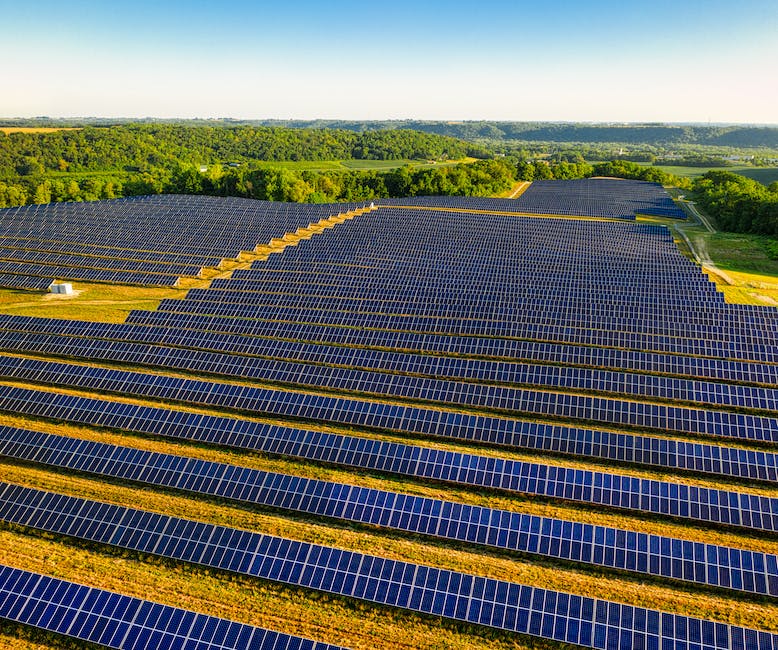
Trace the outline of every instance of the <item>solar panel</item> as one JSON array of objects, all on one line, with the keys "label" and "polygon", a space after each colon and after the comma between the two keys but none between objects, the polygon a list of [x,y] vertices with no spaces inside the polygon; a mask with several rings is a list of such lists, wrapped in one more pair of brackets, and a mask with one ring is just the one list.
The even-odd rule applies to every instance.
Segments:
[{"label": "solar panel", "polygon": [[[300,497],[312,508],[318,507],[305,501],[307,488],[321,498],[320,483],[202,461],[197,465],[209,468],[209,473],[198,476],[200,470],[187,469],[191,459],[120,448],[23,430],[0,429],[0,454],[12,458],[28,460],[134,480],[150,481],[155,484],[213,494],[227,498],[263,502],[272,505],[288,506],[286,490],[301,489]],[[774,530],[778,523],[778,500],[754,495],[616,475],[515,462],[510,464],[511,475],[504,479],[508,489],[525,493],[654,513],[763,530]],[[316,513],[331,516],[344,504],[338,502],[351,498],[362,513],[368,492],[351,494],[351,486],[332,487],[326,490],[335,494],[333,502],[327,502],[327,494]],[[503,469],[485,457],[482,464],[465,468],[465,475]],[[467,533],[488,536],[488,528]],[[449,474],[440,469],[438,478],[446,480]],[[423,533],[427,522],[406,524],[412,527],[420,524]],[[123,418],[132,418],[131,412],[123,410]],[[382,502],[393,502],[395,498],[384,497]],[[157,460],[165,472],[154,468]],[[368,518],[368,522],[378,524],[382,521]],[[511,525],[520,527],[520,522],[514,520]],[[491,487],[501,487],[496,481]],[[447,511],[442,517],[451,518]],[[297,487],[289,488],[290,481]],[[392,517],[384,512],[381,516]]]},{"label": "solar panel", "polygon": [[334,646],[189,611],[6,566],[0,566],[0,618],[96,644],[129,650],[167,650],[173,648],[196,648],[200,650],[244,649],[253,648],[265,650],[338,650]]},{"label": "solar panel", "polygon": [[54,281],[52,277],[39,277],[16,274],[0,273],[0,288],[13,289],[20,289],[38,291],[46,291]]},{"label": "solar panel", "polygon": [[684,211],[675,204],[661,185],[649,182],[620,179],[578,179],[574,180],[535,180],[517,199],[504,199],[438,196],[411,197],[379,200],[379,206],[410,206],[444,208],[452,210],[478,210],[503,213],[524,213],[568,215],[625,219],[635,219],[635,213],[681,219],[687,218]]},{"label": "solar panel", "polygon": [[[527,370],[537,368],[549,373],[569,373],[573,379],[582,371],[618,369],[648,375],[646,381],[666,380],[663,375],[758,384],[778,384],[778,366],[764,363],[752,363],[695,357],[628,352],[623,350],[519,341],[502,341],[511,345],[503,353],[516,359],[512,361],[442,356],[448,350],[428,339],[420,339],[419,346],[429,350],[430,354],[379,349],[347,347],[322,343],[200,332],[169,327],[157,327],[6,315],[0,315],[0,335],[6,339],[11,350],[21,341],[42,340],[29,337],[13,337],[12,332],[86,338],[93,345],[99,345],[99,339],[121,342],[167,345],[198,351],[216,352],[234,355],[248,355],[290,360],[303,360],[314,363],[416,373],[467,379],[485,379],[498,383],[521,383]],[[65,346],[68,340],[59,339]],[[44,339],[53,342],[58,339]]]},{"label": "solar panel", "polygon": [[[466,414],[408,406],[392,407],[385,403],[276,390],[171,377],[162,384],[157,375],[11,357],[0,355],[0,376],[72,387],[96,388],[102,391],[172,399],[183,403],[220,406],[244,411],[326,421],[342,424],[376,427],[404,432],[474,440],[499,444],[511,444],[514,435],[536,431],[537,425],[530,421]],[[685,433],[695,433],[718,437],[772,442],[778,440],[778,418],[666,405],[624,401],[559,393],[554,394],[522,391],[519,411]],[[416,396],[418,383],[408,377],[394,394],[407,398]],[[360,386],[364,392],[379,392],[385,385],[364,383]],[[427,379],[426,391],[436,391],[434,380]],[[284,380],[282,373],[277,373],[268,380]],[[494,401],[485,400],[487,406],[494,407]]]},{"label": "solar panel", "polygon": [[[80,450],[79,470],[136,480],[143,471],[142,483],[154,485],[172,485],[197,492],[250,503],[451,540],[637,573],[778,597],[778,558],[774,555],[578,522],[530,515],[323,481],[305,480],[282,474],[253,472],[247,469],[208,463],[187,472],[183,482],[178,475],[183,462],[192,464],[193,460],[167,455],[138,454],[127,448],[108,449],[89,445],[77,440],[66,446],[63,441],[42,438],[34,432],[16,430],[15,440],[43,441],[44,448],[56,449],[59,454]],[[58,517],[69,512],[79,515],[78,521],[65,527],[62,519],[48,524],[49,518],[33,501],[54,504],[47,493],[0,482],[0,518],[8,522],[81,537],[87,524],[92,531],[86,538],[107,542],[112,540],[114,533],[109,524],[121,517],[103,511],[106,523],[102,525],[89,514],[81,515],[83,500],[62,497],[55,500]],[[135,465],[123,471],[107,471],[96,465],[98,456],[108,467],[122,457],[121,463]],[[214,479],[241,484],[214,488]],[[164,468],[173,475],[166,479],[153,478]]]},{"label": "solar panel", "polygon": [[[576,507],[612,509],[714,529],[723,523],[735,537],[778,529],[778,503],[769,486],[751,487],[743,479],[775,483],[778,469],[772,446],[778,439],[778,312],[771,308],[728,304],[713,282],[679,252],[666,226],[520,216],[519,201],[483,199],[419,199],[410,209],[395,201],[259,260],[152,312],[136,311],[122,325],[0,316],[0,348],[21,354],[135,364],[196,374],[197,380],[0,355],[0,411],[44,419],[201,442],[460,486],[468,490],[493,489],[559,500]],[[528,558],[562,559],[593,575],[594,567],[702,585],[730,598],[778,595],[777,559],[734,544],[730,547],[498,510],[198,461],[3,427],[0,436],[7,458],[218,496],[269,507],[522,553]],[[229,257],[351,207],[296,206],[210,197],[178,196],[17,208],[0,211],[0,264],[22,279],[22,268],[134,274],[168,269],[172,276]],[[362,586],[343,595],[390,604],[407,603],[408,608],[554,639],[611,648],[654,647],[704,648],[723,647],[773,647],[774,635],[657,613],[657,633],[645,634],[649,611],[608,602],[603,617],[568,617],[570,596],[526,586],[533,605],[505,602],[436,583],[433,588],[383,578],[387,559],[360,556],[367,574],[333,573],[317,557],[341,551],[312,547],[311,581],[293,584],[327,591],[332,584]],[[92,503],[7,485],[4,516],[20,525],[64,526],[52,513],[69,513],[61,535],[86,531],[101,543],[140,540],[148,533],[129,510],[121,510],[127,530],[112,528]],[[551,196],[538,184],[537,211],[565,203],[564,210],[632,219],[637,211],[675,209],[661,188],[612,182],[573,184]],[[317,424],[282,426],[11,387],[18,381],[182,402],[190,406],[234,410]],[[325,425],[456,440],[551,452],[533,462],[308,430]],[[658,468],[737,479],[723,490],[710,480],[638,478],[638,470],[590,472],[555,454],[603,459]],[[291,540],[277,540],[261,562],[268,569],[295,560],[284,554]],[[248,380],[239,385],[199,379],[207,374]],[[287,389],[258,387],[255,382],[287,385]],[[438,571],[412,564],[413,572]],[[486,589],[511,589],[497,581]]]},{"label": "solar panel", "polygon": [[[559,393],[534,391],[493,385],[497,383],[521,384],[565,391],[583,391],[662,401],[683,402],[721,407],[773,411],[778,409],[778,391],[770,388],[687,380],[669,377],[553,366],[507,364],[482,361],[466,364],[461,360],[418,356],[412,365],[404,365],[402,356],[362,352],[358,357],[360,367],[375,365],[383,372],[344,368],[355,355],[341,350],[332,351],[326,362],[339,368],[323,367],[318,359],[306,364],[274,358],[268,359],[194,351],[184,353],[178,348],[136,344],[119,344],[101,347],[81,338],[18,336],[0,331],[0,348],[16,351],[57,353],[71,357],[122,361],[140,359],[147,365],[207,372],[211,374],[293,384],[299,386],[334,389],[381,395],[393,395],[400,391],[409,392],[415,399],[504,410],[555,415],[560,408],[556,403],[564,399]],[[604,408],[609,412],[605,422],[639,426],[641,422],[633,422],[629,404],[611,399]],[[576,397],[577,401],[595,421],[603,417],[592,408],[593,400]],[[448,372],[468,382],[464,383],[436,378]],[[489,381],[488,385],[473,383],[474,379]],[[428,377],[406,376],[407,372]]]},{"label": "solar panel", "polygon": [[683,642],[695,635],[709,647],[730,648],[731,640],[758,641],[752,648],[778,648],[778,635],[723,624],[508,582],[286,539],[185,520],[48,493],[12,487],[23,500],[38,497],[44,504],[33,519],[55,519],[57,531],[79,530],[80,537],[258,577],[449,618],[597,648],[667,647],[668,643]]}]

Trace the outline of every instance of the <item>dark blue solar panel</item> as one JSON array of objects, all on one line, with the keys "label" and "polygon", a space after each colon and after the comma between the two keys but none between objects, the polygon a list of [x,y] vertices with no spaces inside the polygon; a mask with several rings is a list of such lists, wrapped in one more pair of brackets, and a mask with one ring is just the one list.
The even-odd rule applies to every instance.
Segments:
[{"label": "dark blue solar panel", "polygon": [[[137,511],[11,486],[20,499],[38,500],[52,511],[63,512],[59,530],[78,525],[80,517],[107,521],[91,538],[116,545],[225,569],[254,576],[493,627],[600,648],[665,647],[698,635],[710,642],[705,646],[718,650],[730,649],[730,639],[759,639],[756,649],[778,647],[778,635],[667,613],[414,564],[286,539],[193,522]],[[136,531],[147,531],[149,536],[137,537]]]},{"label": "dark blue solar panel", "polygon": [[[166,398],[188,403],[226,407],[261,413],[327,421],[342,424],[384,428],[405,432],[467,439],[500,444],[515,444],[512,439],[514,435],[537,434],[544,428],[532,422],[489,416],[464,416],[450,412],[413,407],[400,407],[391,412],[387,404],[335,397],[321,398],[308,394],[169,377],[163,385],[155,375],[0,356],[0,375],[66,386],[94,388],[103,391]],[[770,417],[560,393],[552,393],[526,390],[514,392],[514,406],[523,413],[682,433],[693,433],[718,437],[771,442],[778,441],[778,419]],[[394,396],[412,398],[427,396],[436,401],[479,401],[479,405],[499,409],[509,406],[507,395],[510,390],[493,387],[465,384],[461,394],[452,388],[444,394],[443,383],[428,379],[404,378],[396,384],[363,378],[355,387],[365,392],[381,392],[388,390]],[[334,385],[343,371],[312,366],[311,373],[334,376]],[[287,377],[278,370],[264,379],[282,381]]]},{"label": "dark blue solar panel", "polygon": [[[521,492],[694,519],[767,530],[776,530],[778,526],[778,500],[750,495],[606,473],[576,470],[571,468],[515,461],[494,461],[507,469],[479,481],[488,481],[492,486]],[[159,421],[148,418],[157,409],[15,388],[0,387],[0,410],[37,415],[73,422],[107,425],[122,429],[148,430],[152,433],[160,432]],[[189,413],[176,413],[174,421],[176,426],[187,420],[196,424],[225,422],[220,418]],[[469,467],[458,468],[452,477],[453,468],[449,466],[437,478],[444,480],[457,480],[463,471],[464,482],[471,482]],[[236,421],[225,420],[233,427]]]},{"label": "dark blue solar panel", "polygon": [[[435,346],[433,340],[419,339],[416,345],[436,355],[404,353],[397,349],[390,351],[276,339],[200,332],[182,329],[4,315],[0,315],[0,335],[4,335],[10,347],[24,338],[9,336],[16,332],[84,337],[93,345],[100,344],[94,339],[107,339],[118,342],[162,344],[234,355],[244,354],[283,359],[373,368],[377,370],[408,371],[441,376],[519,383],[528,369],[526,364],[512,362],[440,356],[444,350]],[[522,361],[565,365],[534,366],[549,372],[567,373],[590,372],[593,368],[630,371],[763,384],[778,384],[778,366],[761,363],[750,363],[693,357],[630,352],[622,350],[518,341],[501,341],[511,346],[502,353]],[[399,333],[384,332],[383,347],[393,347],[389,335],[397,337]],[[396,339],[393,345],[412,346],[413,342]],[[476,339],[475,343],[479,345],[487,341]]]},{"label": "dark blue solar panel", "polygon": [[0,288],[15,289],[21,289],[37,291],[46,291],[53,282],[53,276],[48,277],[42,277],[14,274],[0,273]]},{"label": "dark blue solar panel", "polygon": [[[192,467],[191,459],[122,448],[21,430],[0,431],[0,452],[10,456],[93,473],[193,491],[235,500],[478,544],[723,587],[778,596],[778,570],[774,556],[603,527],[503,511],[323,481],[319,481],[201,461]],[[0,511],[8,520],[23,523],[13,501]],[[469,470],[487,471],[493,463],[484,459]],[[577,484],[579,489],[588,482],[583,474]]]},{"label": "dark blue solar panel", "polygon": [[337,646],[317,642],[202,614],[187,611],[6,566],[0,566],[0,618],[97,644],[127,650],[169,650],[173,648],[196,648],[200,650],[245,649],[278,650],[291,647],[303,650],[337,650]]},{"label": "dark blue solar panel", "polygon": [[[778,465],[774,454],[763,451],[752,452],[705,444],[671,440],[573,427],[533,424],[530,429],[523,428],[504,438],[491,439],[496,443],[582,456],[589,456],[649,465],[761,480],[776,480],[778,476]],[[0,344],[14,342],[13,349],[54,355],[65,351],[72,356],[82,356],[86,358],[134,361],[166,367],[215,373],[219,370],[218,363],[213,354],[175,348],[160,348],[79,338],[47,337],[14,333],[0,333]],[[485,421],[474,418],[458,416],[457,422],[446,423],[442,431],[430,431],[429,434],[478,440],[477,431],[483,430]],[[246,358],[241,361],[236,359],[223,371],[231,376],[255,377],[251,370],[253,359]],[[378,425],[388,429],[393,422],[383,417],[375,421],[365,421],[364,426]],[[306,411],[298,410],[296,415],[305,415]],[[319,408],[318,419],[324,419]],[[471,420],[474,426],[467,427]]]}]

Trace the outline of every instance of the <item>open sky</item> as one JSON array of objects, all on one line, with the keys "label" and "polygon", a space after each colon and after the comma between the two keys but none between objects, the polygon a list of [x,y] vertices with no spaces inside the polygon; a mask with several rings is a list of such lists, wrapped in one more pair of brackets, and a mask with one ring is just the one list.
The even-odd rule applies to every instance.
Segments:
[{"label": "open sky", "polygon": [[312,1],[94,0],[0,1],[0,80],[0,116],[72,116],[392,119],[747,122],[778,123],[778,2],[774,0],[588,0],[474,0],[373,2],[345,0]]}]

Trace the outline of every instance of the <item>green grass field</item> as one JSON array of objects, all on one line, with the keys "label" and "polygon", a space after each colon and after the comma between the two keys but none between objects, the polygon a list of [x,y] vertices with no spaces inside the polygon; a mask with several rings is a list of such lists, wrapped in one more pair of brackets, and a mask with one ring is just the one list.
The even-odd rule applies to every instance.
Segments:
[{"label": "green grass field", "polygon": [[[742,166],[714,167],[693,167],[666,165],[655,165],[657,168],[670,174],[684,178],[694,179],[704,174],[709,171],[727,171],[739,174],[755,180],[765,185],[778,181],[778,167],[762,167]],[[647,164],[644,166],[655,166]]]},{"label": "green grass field", "polygon": [[773,167],[769,168],[745,168],[737,171],[737,173],[757,181],[765,185],[769,185],[777,181],[778,181],[778,167]]}]

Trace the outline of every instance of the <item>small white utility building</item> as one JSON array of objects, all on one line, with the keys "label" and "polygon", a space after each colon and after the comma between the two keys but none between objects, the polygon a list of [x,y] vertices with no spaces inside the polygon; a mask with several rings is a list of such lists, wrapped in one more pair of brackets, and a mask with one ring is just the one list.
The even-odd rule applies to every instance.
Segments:
[{"label": "small white utility building", "polygon": [[68,283],[54,284],[54,283],[49,286],[49,291],[52,293],[70,295],[74,293],[72,284]]}]

